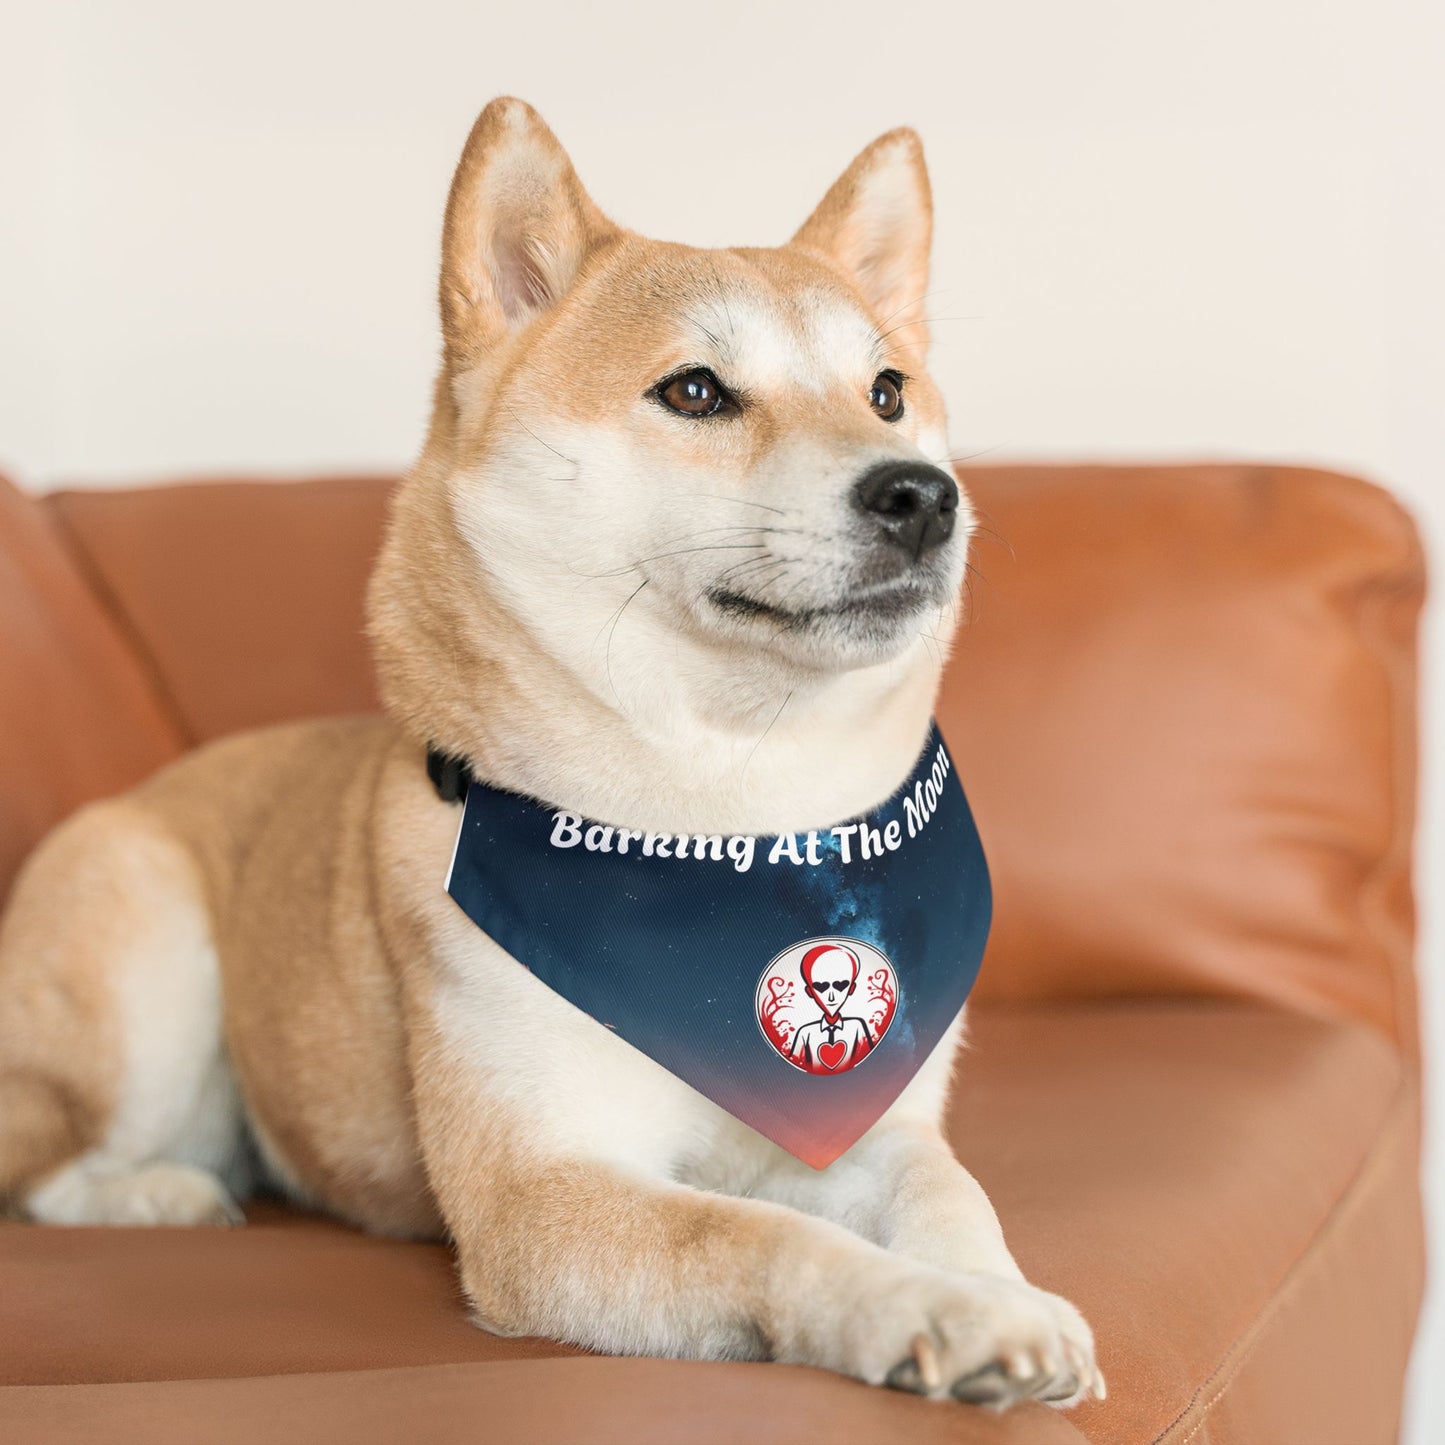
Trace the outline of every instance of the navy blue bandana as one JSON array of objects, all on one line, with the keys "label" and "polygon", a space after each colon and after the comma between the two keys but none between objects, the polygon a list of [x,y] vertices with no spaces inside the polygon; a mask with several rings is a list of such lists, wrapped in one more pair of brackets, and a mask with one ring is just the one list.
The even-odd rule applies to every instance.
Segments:
[{"label": "navy blue bandana", "polygon": [[991,894],[986,862],[968,804],[936,725],[911,776],[887,802],[862,819],[814,832],[767,837],[648,833],[604,825],[474,781],[469,788],[446,890],[474,923],[545,984],[745,1123],[817,1169],[827,1166],[875,1123],[916,1073],[964,1003],[977,976],[990,923]]}]

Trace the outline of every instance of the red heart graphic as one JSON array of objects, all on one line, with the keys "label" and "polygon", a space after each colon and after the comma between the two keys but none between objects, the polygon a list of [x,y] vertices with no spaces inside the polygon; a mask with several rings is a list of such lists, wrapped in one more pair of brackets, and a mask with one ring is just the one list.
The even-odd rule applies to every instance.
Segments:
[{"label": "red heart graphic", "polygon": [[825,1043],[818,1046],[818,1057],[823,1064],[830,1069],[836,1069],[842,1061],[847,1046],[844,1041],[840,1040],[832,1043]]}]

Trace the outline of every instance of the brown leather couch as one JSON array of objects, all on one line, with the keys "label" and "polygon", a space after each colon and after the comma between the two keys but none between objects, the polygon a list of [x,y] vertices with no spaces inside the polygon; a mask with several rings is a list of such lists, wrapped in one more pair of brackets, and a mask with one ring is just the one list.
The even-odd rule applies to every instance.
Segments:
[{"label": "brown leather couch", "polygon": [[[497,1340],[467,1325],[444,1247],[382,1241],[264,1204],[241,1231],[62,1230],[0,1224],[0,1440],[176,1441],[1033,1442],[1210,1445],[1381,1445],[1393,1439],[1422,1282],[1417,1049],[1410,876],[1415,762],[1414,632],[1422,595],[1421,549],[1408,518],[1376,487],[1324,472],[1270,467],[980,468],[965,473],[987,521],[940,716],[972,798],[996,877],[997,913],[951,1119],[956,1148],[988,1189],[1030,1277],[1075,1299],[1095,1325],[1110,1398],[1062,1416],[1033,1405],[1002,1416],[873,1389],[802,1368],[592,1358],[541,1340]],[[237,481],[31,499],[0,485],[0,890],[42,830],[86,799],[123,788],[197,742],[257,723],[375,706],[360,627],[362,587],[383,510],[385,478],[278,483]]]}]

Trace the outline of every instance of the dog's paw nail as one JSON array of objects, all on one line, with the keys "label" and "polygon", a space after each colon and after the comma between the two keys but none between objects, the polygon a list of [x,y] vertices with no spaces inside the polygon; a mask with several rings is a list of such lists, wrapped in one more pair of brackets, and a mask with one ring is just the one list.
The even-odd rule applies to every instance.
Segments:
[{"label": "dog's paw nail", "polygon": [[1008,1376],[1016,1381],[1027,1381],[1035,1378],[1041,1373],[1037,1358],[1026,1350],[1017,1349],[1006,1352],[1002,1357],[1001,1363]]},{"label": "dog's paw nail", "polygon": [[950,1391],[956,1399],[970,1404],[1001,1406],[1011,1401],[1015,1392],[1009,1381],[1004,1367],[999,1362],[994,1362],[954,1382]]},{"label": "dog's paw nail", "polygon": [[1091,1392],[1097,1400],[1102,1401],[1107,1398],[1107,1390],[1105,1380],[1101,1371],[1096,1366],[1091,1386]]},{"label": "dog's paw nail", "polygon": [[1078,1376],[1070,1375],[1063,1378],[1053,1389],[1038,1397],[1046,1403],[1055,1404],[1072,1401],[1080,1390]]},{"label": "dog's paw nail", "polygon": [[925,1390],[931,1394],[942,1387],[942,1375],[934,1340],[924,1332],[914,1336],[910,1346],[912,1358],[916,1361],[919,1376]]},{"label": "dog's paw nail", "polygon": [[213,1215],[204,1222],[220,1227],[236,1228],[246,1225],[246,1217],[241,1207],[228,1197],[219,1202]]}]

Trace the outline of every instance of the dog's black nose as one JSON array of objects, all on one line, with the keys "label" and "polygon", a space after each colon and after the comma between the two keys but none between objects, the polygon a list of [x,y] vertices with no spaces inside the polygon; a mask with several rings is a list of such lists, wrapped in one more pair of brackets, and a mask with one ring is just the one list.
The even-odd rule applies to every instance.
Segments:
[{"label": "dog's black nose", "polygon": [[953,532],[959,501],[958,487],[953,477],[942,469],[920,462],[897,460],[880,463],[866,470],[854,487],[854,501],[857,508],[877,521],[885,536],[917,560],[923,553],[947,540]]}]

